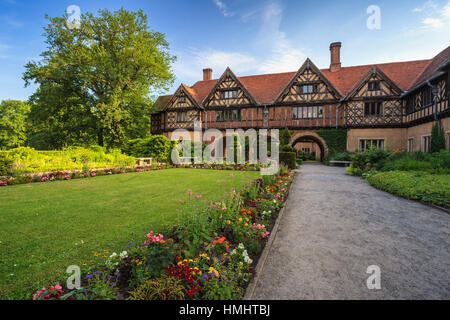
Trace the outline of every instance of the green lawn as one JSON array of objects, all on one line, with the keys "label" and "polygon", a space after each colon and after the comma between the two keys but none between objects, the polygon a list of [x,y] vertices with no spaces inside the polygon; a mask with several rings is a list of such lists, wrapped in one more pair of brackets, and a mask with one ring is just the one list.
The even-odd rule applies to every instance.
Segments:
[{"label": "green lawn", "polygon": [[[108,176],[101,176],[96,178],[0,187],[0,299],[11,298],[29,298],[32,291],[61,278],[68,266],[81,264],[94,258],[92,252],[98,250],[122,250],[129,241],[142,240],[148,231],[161,229],[165,225],[172,224],[177,215],[176,211],[180,199],[184,199],[189,188],[195,193],[202,194],[204,199],[210,200],[220,198],[223,191],[231,188],[230,172],[234,174],[234,186],[238,187],[247,180],[247,174],[255,178],[258,172],[249,172],[245,173],[229,171],[184,169],[166,170]],[[216,182],[226,179],[226,185]]]}]

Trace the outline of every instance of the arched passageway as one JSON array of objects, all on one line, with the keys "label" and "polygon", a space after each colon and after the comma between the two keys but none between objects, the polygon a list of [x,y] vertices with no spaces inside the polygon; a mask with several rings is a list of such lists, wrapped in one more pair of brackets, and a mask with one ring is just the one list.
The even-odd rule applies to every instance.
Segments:
[{"label": "arched passageway", "polygon": [[[315,153],[317,157],[321,160],[328,154],[328,148],[324,139],[318,135],[314,132],[304,132],[298,133],[293,135],[290,142],[290,146],[299,148],[305,150],[309,149],[309,153]],[[320,155],[316,154],[320,152]]]}]

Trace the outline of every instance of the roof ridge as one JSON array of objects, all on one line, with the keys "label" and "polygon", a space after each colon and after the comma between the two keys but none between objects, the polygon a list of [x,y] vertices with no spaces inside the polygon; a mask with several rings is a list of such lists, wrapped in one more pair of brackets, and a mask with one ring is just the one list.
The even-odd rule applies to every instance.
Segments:
[{"label": "roof ridge", "polygon": [[419,85],[418,80],[426,73],[433,63],[438,57],[442,55],[448,50],[450,50],[450,46],[448,46],[437,54],[432,58],[430,59],[428,63],[424,68],[422,72],[411,82],[411,88],[408,89],[410,89],[418,85]]},{"label": "roof ridge", "polygon": [[[351,68],[368,67],[384,65],[391,64],[408,63],[421,62],[428,61],[428,63],[431,63],[434,58],[430,59],[425,59],[409,60],[405,61],[387,62],[379,63],[367,64],[359,65],[347,66],[343,66],[341,69]],[[237,76],[237,78],[261,77],[264,76],[277,75],[284,74],[295,73],[299,70],[294,70],[296,71],[290,71],[271,73],[266,73],[250,75],[241,76]],[[204,80],[200,80],[195,82],[191,87],[192,88],[196,84],[202,82],[217,81],[221,78],[216,78],[218,79]],[[329,68],[320,68],[318,69],[322,71],[325,70],[329,70]]]}]

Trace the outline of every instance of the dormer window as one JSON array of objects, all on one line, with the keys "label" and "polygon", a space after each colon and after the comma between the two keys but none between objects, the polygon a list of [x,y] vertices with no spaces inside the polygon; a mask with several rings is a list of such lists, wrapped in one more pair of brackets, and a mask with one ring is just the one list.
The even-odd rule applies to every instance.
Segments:
[{"label": "dormer window", "polygon": [[317,92],[317,85],[313,84],[306,84],[301,86],[300,87],[300,94],[309,94]]},{"label": "dormer window", "polygon": [[369,82],[368,83],[368,90],[371,91],[376,91],[380,90],[380,81],[371,81]]},{"label": "dormer window", "polygon": [[223,91],[221,94],[221,99],[233,99],[237,98],[238,94],[237,90],[226,90],[228,91]]}]

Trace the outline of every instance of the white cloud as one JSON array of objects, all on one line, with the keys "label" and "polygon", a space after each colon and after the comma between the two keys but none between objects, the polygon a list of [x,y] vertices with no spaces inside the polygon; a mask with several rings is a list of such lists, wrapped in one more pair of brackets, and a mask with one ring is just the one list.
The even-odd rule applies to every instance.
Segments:
[{"label": "white cloud", "polygon": [[286,33],[281,31],[280,27],[282,20],[283,9],[278,2],[273,1],[266,4],[262,14],[262,19],[263,23],[260,32],[260,40],[268,48],[270,53],[269,57],[262,62],[258,69],[263,73],[273,73],[278,72],[293,71],[298,69],[306,56],[301,48],[294,46],[291,41],[287,38]]},{"label": "white cloud", "polygon": [[413,11],[417,13],[422,13],[425,15],[421,19],[421,31],[436,31],[445,29],[450,28],[450,0],[449,0],[445,6],[441,10],[433,1],[427,1],[422,7],[416,8]]},{"label": "white cloud", "polygon": [[182,52],[177,52],[178,59],[175,65],[175,72],[177,76],[182,79],[188,79],[194,82],[202,78],[202,69],[207,68],[212,68],[214,73],[214,78],[218,78],[224,72],[227,67],[230,67],[233,72],[240,74],[252,71],[257,63],[255,58],[249,54],[241,52],[225,51],[208,48],[201,49],[195,49],[191,48]]},{"label": "white cloud", "polygon": [[423,11],[432,9],[436,10],[437,9],[437,5],[432,1],[430,0],[426,2],[422,5],[422,6],[414,8],[413,11],[414,12],[423,12]]},{"label": "white cloud", "polygon": [[204,48],[191,48],[174,53],[179,57],[174,67],[174,71],[178,78],[188,85],[191,85],[202,78],[202,69],[207,68],[212,68],[214,73],[213,77],[218,79],[228,66],[239,76],[245,74],[275,73],[298,70],[306,58],[306,56],[301,48],[294,45],[284,32],[280,28],[282,22],[283,10],[278,1],[271,0],[263,6],[250,12],[253,19],[259,19],[260,27],[255,38],[244,46],[251,49],[258,54],[254,54],[243,51],[239,48],[238,50],[217,49],[208,47]]},{"label": "white cloud", "polygon": [[224,16],[226,17],[230,17],[234,15],[234,13],[228,11],[227,5],[224,2],[220,0],[213,0],[215,4],[219,9]]}]

